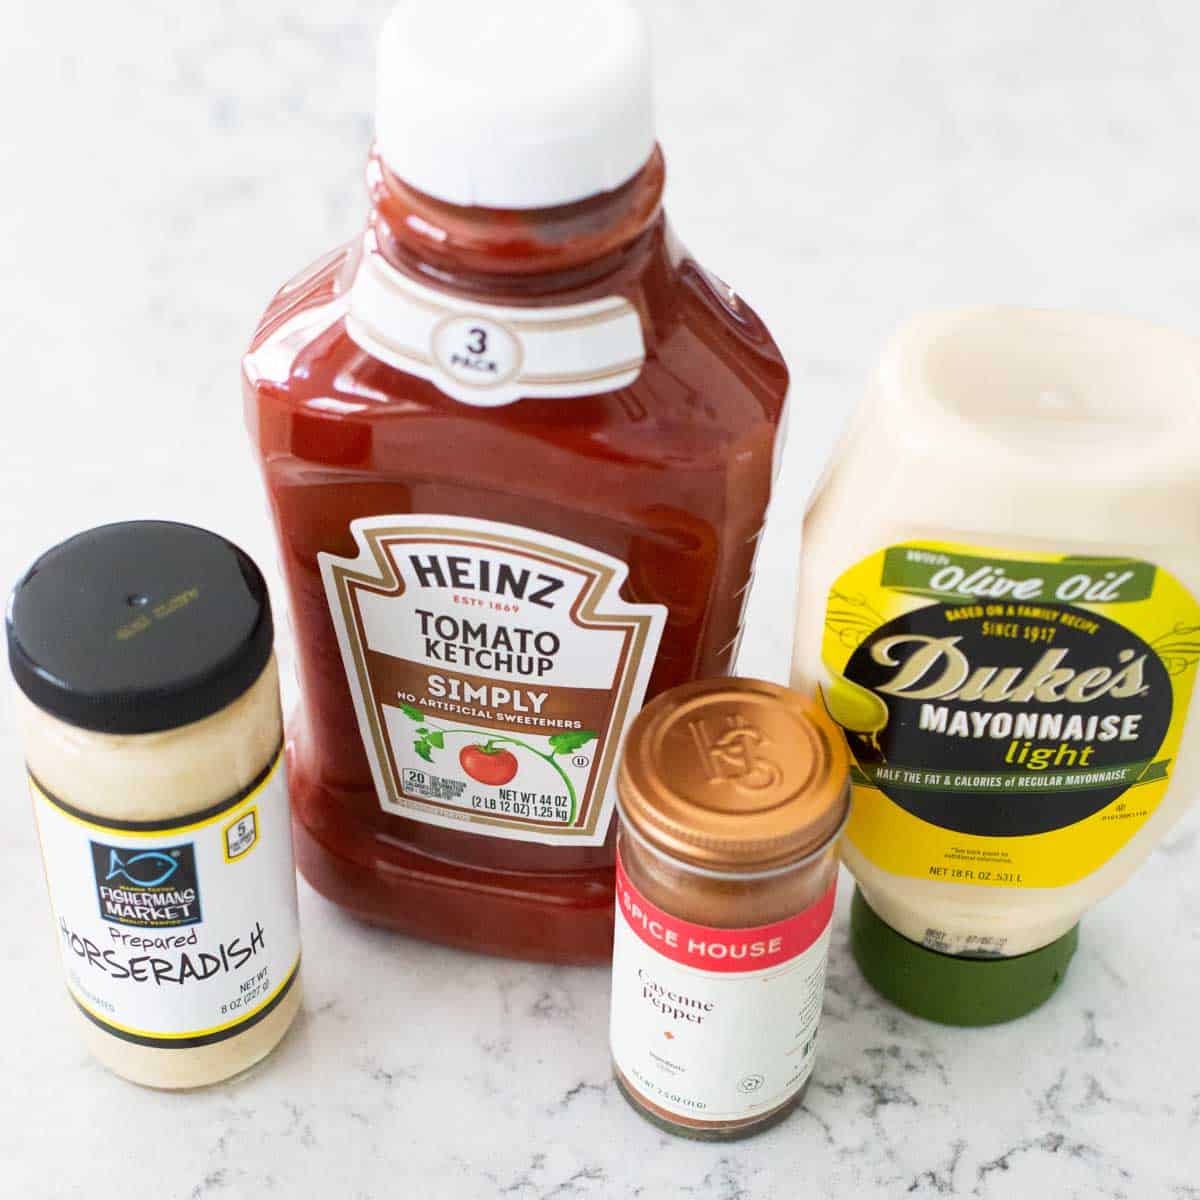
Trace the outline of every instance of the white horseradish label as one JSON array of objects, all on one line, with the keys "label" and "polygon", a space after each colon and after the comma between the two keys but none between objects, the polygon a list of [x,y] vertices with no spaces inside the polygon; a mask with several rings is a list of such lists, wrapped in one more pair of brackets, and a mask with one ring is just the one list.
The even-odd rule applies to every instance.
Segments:
[{"label": "white horseradish label", "polygon": [[83,1015],[109,1034],[137,1045],[181,1049],[208,1045],[238,1035],[268,1015],[293,986],[299,966],[300,940],[286,775],[281,750],[270,766],[245,792],[203,812],[174,821],[105,822],[30,781],[54,919],[70,994]]},{"label": "white horseradish label", "polygon": [[618,858],[616,885],[616,917],[612,982],[611,1040],[614,1063],[632,1089],[658,1108],[676,1116],[709,1122],[745,1121],[771,1112],[792,1099],[812,1075],[822,1003],[837,877],[817,904],[785,920],[752,929],[715,928],[679,919],[653,904],[633,885]]},{"label": "white horseradish label", "polygon": [[1026,553],[916,541],[884,549],[847,571],[830,590],[823,647],[826,706],[845,729],[854,758],[854,803],[846,837],[868,860],[893,874],[979,886],[1048,888],[1070,884],[1090,874],[1114,856],[1146,822],[1166,794],[1183,735],[1200,653],[1200,610],[1190,592],[1168,573],[1146,561]]},{"label": "white horseradish label", "polygon": [[627,565],[581,544],[515,526],[452,516],[414,515],[361,518],[350,526],[360,552],[353,560],[322,552],[319,561],[359,724],[381,806],[388,812],[439,826],[522,841],[566,845],[601,845],[606,837],[615,801],[615,763],[626,728],[641,707],[665,622],[665,606],[629,604],[619,596]]},{"label": "white horseradish label", "polygon": [[355,343],[374,358],[430,382],[456,401],[483,408],[508,405],[523,397],[562,398],[593,395],[629,386],[638,378],[646,359],[641,317],[629,301],[619,295],[567,306],[514,307],[491,304],[432,289],[392,267],[379,253],[374,234],[368,232],[361,261],[350,294],[345,330]]}]

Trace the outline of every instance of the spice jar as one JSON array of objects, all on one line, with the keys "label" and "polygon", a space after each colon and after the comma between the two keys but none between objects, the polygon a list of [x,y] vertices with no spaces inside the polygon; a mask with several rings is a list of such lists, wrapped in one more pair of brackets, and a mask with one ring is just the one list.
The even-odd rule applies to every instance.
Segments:
[{"label": "spice jar", "polygon": [[17,584],[8,613],[7,633],[38,830],[68,990],[93,1055],[119,1075],[150,1087],[181,1088],[209,1084],[236,1074],[265,1056],[280,1041],[300,1007],[298,917],[271,608],[263,576],[245,553],[211,532],[168,522],[132,522],[85,532],[44,554]]},{"label": "spice jar", "polygon": [[661,695],[640,714],[627,739],[619,780],[620,815],[611,1035],[616,1081],[638,1112],[669,1132],[707,1140],[733,1139],[758,1132],[786,1116],[802,1100],[813,1066],[838,869],[836,843],[849,809],[848,756],[842,737],[820,706],[794,692],[757,680],[712,680],[685,685]]}]

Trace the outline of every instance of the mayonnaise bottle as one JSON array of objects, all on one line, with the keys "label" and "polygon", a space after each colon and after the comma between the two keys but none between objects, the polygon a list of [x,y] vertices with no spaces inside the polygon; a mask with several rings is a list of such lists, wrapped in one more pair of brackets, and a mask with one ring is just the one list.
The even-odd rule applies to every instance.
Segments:
[{"label": "mayonnaise bottle", "polygon": [[1080,915],[1123,882],[1176,821],[1196,790],[1200,765],[1197,725],[1187,720],[1200,651],[1200,348],[1192,338],[1127,319],[1061,312],[995,308],[933,314],[913,321],[894,340],[806,519],[793,684],[820,693],[845,732],[854,758],[854,804],[842,852],[859,885],[852,916],[853,951],[869,981],[900,1006],[935,1020],[984,1025],[1022,1015],[1053,994],[1075,949]]}]

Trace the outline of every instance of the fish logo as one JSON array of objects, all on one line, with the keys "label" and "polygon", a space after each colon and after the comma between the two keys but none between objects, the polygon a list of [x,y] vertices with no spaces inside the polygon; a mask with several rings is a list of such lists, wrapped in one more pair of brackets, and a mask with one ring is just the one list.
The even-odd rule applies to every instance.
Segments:
[{"label": "fish logo", "polygon": [[202,922],[201,903],[195,844],[189,842],[152,846],[113,845],[92,840],[90,847],[97,902],[101,919],[112,923],[137,928],[183,927]]},{"label": "fish logo", "polygon": [[148,888],[160,886],[170,880],[179,868],[179,861],[175,855],[156,850],[142,852],[125,859],[117,849],[110,847],[107,873],[104,879],[105,884],[120,878],[135,886]]}]

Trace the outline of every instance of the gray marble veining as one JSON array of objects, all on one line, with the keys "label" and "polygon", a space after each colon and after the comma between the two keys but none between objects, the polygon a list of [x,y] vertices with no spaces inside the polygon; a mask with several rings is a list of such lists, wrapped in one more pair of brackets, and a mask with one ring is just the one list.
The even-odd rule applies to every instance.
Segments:
[{"label": "gray marble veining", "polygon": [[[0,1006],[9,1035],[0,1050],[0,1194],[43,1200],[139,1195],[190,1200],[277,1196],[660,1200],[922,1197],[1200,1199],[1200,1042],[1195,1015],[1200,976],[1200,811],[1185,819],[1130,885],[1091,914],[1065,988],[1042,1010],[1014,1027],[948,1030],[900,1014],[869,992],[844,947],[848,886],[842,890],[817,1075],[805,1108],[773,1133],[732,1147],[679,1143],[639,1121],[608,1078],[606,972],[488,961],[366,930],[302,889],[307,1001],[299,1025],[269,1062],[228,1086],[182,1097],[136,1090],[90,1063],[76,1038],[61,987],[15,737],[4,727],[0,749],[10,794],[0,846],[6,952]],[[796,370],[793,434],[752,609],[743,670],[780,679],[786,672],[799,515],[816,474],[889,329],[917,308],[995,300],[1116,309],[1191,328],[1200,312],[1198,7],[1185,1],[1037,0],[1003,6],[933,0],[787,5],[771,0],[648,0],[659,42],[661,134],[671,162],[670,208],[685,240],[772,322]],[[0,338],[6,395],[0,490],[0,578],[7,582],[43,547],[83,526],[140,514],[190,519],[231,534],[268,567],[274,550],[241,428],[237,357],[270,291],[314,256],[356,232],[362,213],[361,167],[370,134],[371,46],[386,0],[220,0],[189,6],[121,1],[67,6],[9,0],[1,48]]]}]

